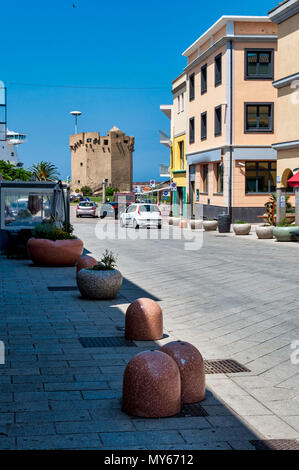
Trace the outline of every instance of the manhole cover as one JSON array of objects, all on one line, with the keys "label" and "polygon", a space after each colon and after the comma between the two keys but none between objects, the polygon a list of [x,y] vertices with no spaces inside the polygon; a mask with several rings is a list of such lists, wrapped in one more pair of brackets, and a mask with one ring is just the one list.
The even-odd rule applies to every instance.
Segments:
[{"label": "manhole cover", "polygon": [[75,286],[49,286],[48,289],[50,291],[76,291],[79,289]]},{"label": "manhole cover", "polygon": [[81,344],[84,348],[109,347],[122,347],[126,346],[133,347],[137,347],[135,343],[131,340],[127,340],[123,337],[80,337],[79,340]]},{"label": "manhole cover", "polygon": [[276,439],[271,439],[269,440],[252,440],[248,441],[257,449],[255,450],[299,450],[299,442],[294,439],[280,439],[282,440]]},{"label": "manhole cover", "polygon": [[175,417],[203,417],[208,416],[208,414],[206,410],[199,404],[201,403],[194,403],[192,404],[186,404],[182,405],[181,410],[179,414],[175,415]]},{"label": "manhole cover", "polygon": [[208,374],[227,373],[250,372],[250,370],[241,364],[236,361],[232,359],[227,359],[223,360],[206,360],[204,361],[205,369],[205,373]]}]

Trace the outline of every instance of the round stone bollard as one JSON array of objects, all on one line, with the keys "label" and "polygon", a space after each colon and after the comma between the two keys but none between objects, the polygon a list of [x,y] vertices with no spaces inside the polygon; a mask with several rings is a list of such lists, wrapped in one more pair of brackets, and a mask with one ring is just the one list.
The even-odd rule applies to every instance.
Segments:
[{"label": "round stone bollard", "polygon": [[126,413],[130,415],[148,418],[161,418],[175,415],[180,412],[181,404],[181,382],[179,369],[176,363],[170,356],[159,351],[145,351],[138,354],[132,358],[125,369],[123,381],[123,389],[122,410]]},{"label": "round stone bollard", "polygon": [[87,256],[81,256],[78,261],[76,265],[77,271],[78,272],[82,269],[92,268],[93,267],[98,264],[97,260],[94,258],[90,256],[86,255]]},{"label": "round stone bollard", "polygon": [[181,389],[182,403],[193,403],[201,401],[205,398],[205,380],[204,361],[198,349],[188,342],[180,341],[173,341],[163,346],[160,351],[170,355],[176,362],[179,368],[181,377]]},{"label": "round stone bollard", "polygon": [[125,323],[125,338],[131,340],[148,341],[163,339],[163,319],[162,310],[158,303],[148,298],[140,298],[130,304],[126,312]]}]

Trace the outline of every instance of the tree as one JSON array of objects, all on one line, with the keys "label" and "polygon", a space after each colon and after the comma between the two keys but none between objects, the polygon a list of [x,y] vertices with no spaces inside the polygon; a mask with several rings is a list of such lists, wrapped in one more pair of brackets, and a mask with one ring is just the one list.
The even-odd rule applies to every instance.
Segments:
[{"label": "tree", "polygon": [[83,186],[81,189],[81,193],[82,191],[83,196],[91,196],[92,194],[92,190],[89,186],[85,185],[87,186]]},{"label": "tree", "polygon": [[40,181],[54,181],[58,179],[59,172],[58,171],[57,167],[53,164],[49,162],[42,161],[35,164],[34,163],[30,169],[30,170],[35,178]]},{"label": "tree", "polygon": [[108,197],[113,196],[115,192],[119,192],[119,189],[117,188],[107,187],[106,190],[106,197]]},{"label": "tree", "polygon": [[29,181],[32,175],[31,172],[22,168],[14,166],[14,165],[7,161],[1,160],[0,161],[0,175],[4,180],[11,181],[18,179],[22,181]]}]

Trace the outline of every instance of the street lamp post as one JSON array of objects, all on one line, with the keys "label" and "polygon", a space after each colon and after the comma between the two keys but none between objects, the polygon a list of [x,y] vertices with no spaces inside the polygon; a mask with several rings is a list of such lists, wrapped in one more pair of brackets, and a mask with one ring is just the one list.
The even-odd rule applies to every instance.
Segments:
[{"label": "street lamp post", "polygon": [[77,123],[78,115],[79,117],[82,113],[79,111],[72,111],[69,113],[75,117],[75,134],[79,133],[78,132]]}]

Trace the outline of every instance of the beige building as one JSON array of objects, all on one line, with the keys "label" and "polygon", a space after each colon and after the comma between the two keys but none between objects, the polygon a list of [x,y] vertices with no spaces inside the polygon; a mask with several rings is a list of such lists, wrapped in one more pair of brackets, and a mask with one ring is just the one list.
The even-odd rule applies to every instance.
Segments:
[{"label": "beige building", "polygon": [[108,186],[115,187],[122,191],[128,192],[132,190],[133,163],[134,141],[134,137],[128,136],[118,128],[114,126],[106,136],[100,136],[99,132],[94,132],[80,133],[70,136],[71,162],[71,172],[72,178],[71,185],[72,191],[79,189],[86,185],[91,187],[94,192],[101,190],[103,180],[108,178]]},{"label": "beige building", "polygon": [[186,184],[186,130],[187,125],[186,92],[186,75],[184,72],[172,82],[172,86],[173,104],[160,106],[161,111],[170,119],[170,138],[163,133],[160,133],[160,142],[170,148],[170,178],[177,186],[177,190],[172,193],[173,213],[176,216],[181,215],[186,216],[186,205],[187,201]]},{"label": "beige building", "polygon": [[188,117],[186,146],[187,160],[187,190],[194,215],[203,204],[203,215],[210,218],[216,217],[221,213],[226,212],[230,214],[233,220],[240,219],[254,222],[265,211],[264,204],[269,200],[269,194],[276,189],[276,150],[271,147],[276,135],[276,94],[272,84],[276,68],[277,36],[277,26],[265,16],[223,16],[189,47],[183,53],[187,60],[187,65],[184,71],[187,76],[187,105]]},{"label": "beige building", "polygon": [[288,179],[299,170],[299,0],[287,0],[280,4],[275,8],[269,12],[269,17],[274,23],[278,25],[278,45],[277,62],[275,80],[273,83],[277,93],[277,133],[274,141],[273,148],[277,150],[277,183],[278,221],[285,216],[285,196],[290,195],[290,202],[294,202],[294,195],[293,188],[288,185]]}]

